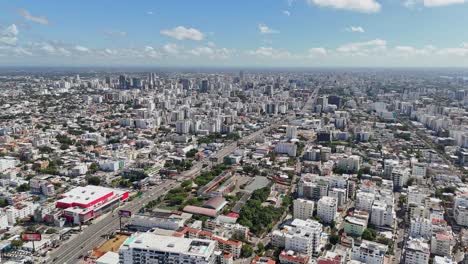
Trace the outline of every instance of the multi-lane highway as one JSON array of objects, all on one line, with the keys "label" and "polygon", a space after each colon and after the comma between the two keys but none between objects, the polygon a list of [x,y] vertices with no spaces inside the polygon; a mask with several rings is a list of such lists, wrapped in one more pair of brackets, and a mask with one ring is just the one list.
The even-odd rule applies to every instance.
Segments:
[{"label": "multi-lane highway", "polygon": [[[56,250],[50,253],[47,262],[60,263],[78,263],[82,257],[87,255],[92,249],[105,241],[104,236],[118,230],[119,226],[119,221],[118,217],[111,214],[107,214],[100,219],[95,223],[86,228],[84,231],[61,246]],[[180,182],[169,180],[154,188],[145,193],[143,197],[127,202],[119,209],[126,210],[136,213],[148,202],[164,195],[167,191],[180,185]],[[218,161],[217,163],[222,162],[223,158],[234,151],[239,144],[248,144],[266,131],[278,126],[284,121],[290,121],[291,116],[287,116],[279,121],[266,127],[254,132],[249,135],[227,145],[214,154]],[[203,168],[210,169],[212,164],[206,159],[195,163],[191,169],[182,173],[179,178],[183,180],[196,177]],[[311,104],[315,101],[318,94],[318,89],[317,87],[308,99],[304,106],[303,111]]]},{"label": "multi-lane highway", "polygon": [[[50,254],[47,261],[55,263],[78,263],[82,257],[88,255],[89,251],[105,241],[104,236],[113,232],[119,228],[119,217],[109,214],[104,216],[95,223],[83,230],[83,232],[74,237],[69,241],[64,244]],[[132,213],[136,213],[148,202],[164,195],[167,191],[180,185],[180,182],[169,180],[157,187],[146,192],[142,198],[137,199],[127,202],[119,209],[132,211]],[[225,156],[233,152],[237,147],[238,142],[244,144],[251,141],[263,133],[265,128],[252,133],[236,142],[230,143],[213,155],[221,162]],[[206,160],[195,163],[191,169],[182,173],[180,179],[186,179],[196,177],[203,168],[209,169],[213,163]]]},{"label": "multi-lane highway", "polygon": [[[74,263],[79,262],[80,259],[96,246],[105,241],[106,240],[102,236],[111,233],[119,228],[119,218],[110,213],[109,213],[94,224],[90,225],[75,237],[61,246],[55,251],[50,254],[48,262],[61,263]],[[135,213],[148,202],[164,194],[168,190],[176,185],[175,181],[168,181],[154,189],[149,193],[145,194],[142,198],[133,200],[125,203],[120,209],[124,210],[128,210]]]}]

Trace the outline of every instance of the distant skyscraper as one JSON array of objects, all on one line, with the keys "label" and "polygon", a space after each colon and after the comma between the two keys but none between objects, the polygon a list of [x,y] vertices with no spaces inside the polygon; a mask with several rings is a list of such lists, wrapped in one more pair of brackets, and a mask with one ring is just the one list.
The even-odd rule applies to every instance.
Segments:
[{"label": "distant skyscraper", "polygon": [[120,75],[119,78],[119,87],[122,89],[127,89],[127,83],[126,76],[124,75]]},{"label": "distant skyscraper", "polygon": [[111,79],[108,75],[105,80],[105,83],[110,86],[111,83]]},{"label": "distant skyscraper", "polygon": [[244,80],[244,72],[242,69],[239,73],[239,77],[241,81]]},{"label": "distant skyscraper", "polygon": [[201,85],[200,92],[205,93],[209,92],[208,91],[208,80],[202,80]]},{"label": "distant skyscraper", "polygon": [[190,88],[190,80],[188,79],[180,79],[180,83],[182,84],[182,88],[185,90],[189,90]]}]

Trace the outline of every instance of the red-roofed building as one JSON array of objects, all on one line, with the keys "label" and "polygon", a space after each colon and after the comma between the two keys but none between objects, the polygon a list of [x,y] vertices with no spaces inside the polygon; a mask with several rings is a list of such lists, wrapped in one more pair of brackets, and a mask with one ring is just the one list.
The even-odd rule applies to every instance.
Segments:
[{"label": "red-roofed building", "polygon": [[206,208],[195,206],[187,205],[189,206],[185,206],[183,210],[185,212],[194,214],[203,215],[211,217],[216,217],[217,215],[217,211],[213,209]]},{"label": "red-roofed building", "polygon": [[263,257],[257,256],[252,260],[251,264],[276,264],[276,262],[270,258],[268,257]]},{"label": "red-roofed building", "polygon": [[299,254],[292,251],[282,251],[280,255],[279,254],[279,259],[281,264],[307,264],[309,260],[309,256],[303,254]]}]

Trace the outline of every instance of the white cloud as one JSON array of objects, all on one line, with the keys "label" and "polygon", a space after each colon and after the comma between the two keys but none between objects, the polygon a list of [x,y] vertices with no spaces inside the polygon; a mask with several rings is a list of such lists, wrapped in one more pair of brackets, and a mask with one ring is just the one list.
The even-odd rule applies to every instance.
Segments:
[{"label": "white cloud", "polygon": [[422,6],[430,8],[437,7],[449,6],[450,5],[463,4],[467,2],[466,0],[406,0],[402,2],[404,6],[411,9],[417,6]]},{"label": "white cloud", "polygon": [[262,34],[274,34],[279,33],[279,31],[269,28],[267,25],[263,24],[259,24],[258,27],[259,32]]},{"label": "white cloud", "polygon": [[172,55],[176,55],[179,54],[179,49],[177,45],[173,43],[169,43],[165,45],[164,45],[162,49],[163,49],[164,52]]},{"label": "white cloud", "polygon": [[425,7],[436,7],[452,5],[457,4],[461,4],[465,3],[465,0],[424,0],[424,2],[423,2]]},{"label": "white cloud", "polygon": [[155,58],[159,58],[161,57],[161,53],[152,47],[150,46],[146,46],[144,49],[144,51],[148,57]]},{"label": "white cloud", "polygon": [[315,5],[321,7],[328,7],[338,9],[348,10],[366,13],[375,13],[380,11],[381,7],[380,3],[379,3],[374,0],[306,0],[311,5]]},{"label": "white cloud", "polygon": [[365,42],[359,42],[349,43],[341,46],[337,48],[337,52],[338,52],[345,55],[358,56],[366,56],[372,53],[385,51],[386,49],[387,42],[384,40],[379,39],[376,39]]},{"label": "white cloud", "polygon": [[90,50],[86,47],[78,45],[77,45],[74,47],[76,51],[83,52],[89,52]]},{"label": "white cloud", "polygon": [[468,43],[463,43],[459,46],[461,47],[452,48],[448,48],[440,49],[438,52],[439,55],[441,55],[448,56],[446,55],[453,56],[459,56],[463,57],[468,56]]},{"label": "white cloud", "polygon": [[230,49],[224,48],[217,48],[205,46],[201,46],[203,47],[198,47],[188,51],[189,54],[195,56],[202,56],[207,57],[210,59],[227,59],[233,55],[234,51]]},{"label": "white cloud", "polygon": [[410,57],[408,56],[423,55],[428,55],[434,52],[436,49],[435,47],[431,45],[427,45],[422,48],[418,48],[411,46],[397,46],[393,49],[396,51],[396,55]]},{"label": "white cloud", "polygon": [[321,47],[315,47],[317,48],[312,48],[308,50],[309,56],[310,57],[320,56],[324,56],[328,54],[328,52],[325,48]]},{"label": "white cloud", "polygon": [[110,55],[116,55],[117,53],[117,51],[112,49],[106,48],[105,50],[104,48],[104,53]]},{"label": "white cloud", "polygon": [[153,11],[147,11],[146,14],[149,15],[153,15],[154,14]]},{"label": "white cloud", "polygon": [[359,26],[351,26],[347,28],[346,27],[346,31],[351,32],[364,33],[365,31],[363,27]]},{"label": "white cloud", "polygon": [[282,13],[287,16],[289,17],[291,15],[290,11],[286,10],[283,10]]},{"label": "white cloud", "polygon": [[292,6],[295,0],[286,0],[288,6]]},{"label": "white cloud", "polygon": [[40,24],[44,25],[48,25],[49,23],[48,18],[44,16],[33,16],[28,10],[24,9],[22,9],[18,10],[18,12],[22,17],[29,21]]},{"label": "white cloud", "polygon": [[200,41],[204,39],[204,34],[200,31],[198,29],[192,28],[187,28],[183,26],[179,26],[172,29],[161,30],[160,34],[179,40],[189,40]]},{"label": "white cloud", "polygon": [[276,59],[281,58],[290,58],[294,56],[289,52],[290,51],[280,49],[276,49],[271,47],[259,47],[258,49],[246,52],[248,53],[246,54],[267,58],[272,58]]},{"label": "white cloud", "polygon": [[0,44],[9,45],[16,45],[18,39],[17,37],[19,33],[19,31],[16,25],[15,24],[11,24],[11,25],[2,30],[0,30]]}]

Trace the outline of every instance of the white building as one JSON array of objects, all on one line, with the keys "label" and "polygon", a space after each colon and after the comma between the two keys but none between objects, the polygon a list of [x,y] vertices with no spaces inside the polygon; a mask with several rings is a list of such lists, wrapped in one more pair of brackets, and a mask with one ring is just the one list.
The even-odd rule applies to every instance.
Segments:
[{"label": "white building", "polygon": [[289,156],[294,157],[296,156],[297,146],[295,143],[281,142],[279,142],[275,147],[275,152],[281,154],[286,154]]},{"label": "white building", "polygon": [[320,240],[322,229],[322,225],[318,222],[310,219],[304,220],[298,219],[294,219],[290,226],[285,226],[283,230],[274,230],[272,234],[272,245],[279,247],[284,247],[286,251],[292,250],[292,251],[307,255],[311,257],[316,254],[320,252]]},{"label": "white building", "polygon": [[14,206],[12,206],[6,207],[5,212],[7,216],[8,222],[9,225],[13,225],[15,224],[17,219],[21,219],[30,216],[34,215],[35,210],[39,205],[35,203],[27,202],[23,202],[25,203],[19,203]]},{"label": "white building", "polygon": [[457,224],[463,226],[468,226],[468,193],[460,193],[456,195],[453,208],[454,210],[454,217]]},{"label": "white building", "polygon": [[452,251],[455,241],[453,236],[451,232],[441,232],[439,233],[433,234],[431,238],[431,253],[435,255],[441,256],[445,256],[449,257],[452,255]]},{"label": "white building", "polygon": [[328,196],[333,197],[337,199],[337,204],[338,208],[343,208],[344,205],[346,205],[348,199],[347,198],[347,189],[341,188],[331,188],[328,192]]},{"label": "white building", "polygon": [[412,165],[412,176],[416,178],[421,179],[426,177],[427,165],[428,164],[422,163],[416,163]]},{"label": "white building", "polygon": [[209,240],[184,238],[168,236],[162,236],[151,233],[136,233],[126,240],[120,249],[119,254],[120,264],[147,263],[180,263],[203,264],[214,264],[216,260],[215,252],[216,242]]},{"label": "white building", "polygon": [[317,210],[317,215],[322,222],[326,223],[330,223],[334,221],[336,216],[338,203],[337,199],[334,197],[324,196],[318,201]]},{"label": "white building", "polygon": [[433,260],[433,264],[457,264],[457,262],[455,262],[455,261],[448,257],[435,256]]},{"label": "white building", "polygon": [[431,235],[432,226],[432,222],[431,220],[426,218],[419,217],[417,218],[413,218],[411,219],[410,230],[410,236],[416,238],[420,237],[429,238]]},{"label": "white building", "polygon": [[411,239],[406,243],[405,254],[405,264],[427,264],[429,263],[430,255],[430,251],[428,243],[424,242],[424,240],[422,239]]},{"label": "white building", "polygon": [[310,200],[302,199],[298,199],[294,200],[293,205],[294,208],[293,213],[294,218],[299,219],[305,220],[313,217],[314,207],[314,202]]},{"label": "white building", "polygon": [[395,211],[393,209],[393,205],[387,203],[383,201],[374,201],[373,205],[372,206],[371,219],[371,223],[376,226],[383,227],[383,226],[387,226],[391,227],[393,224],[393,220],[395,219],[396,215]]},{"label": "white building", "polygon": [[297,137],[297,127],[295,126],[289,126],[287,127],[286,128],[286,137],[291,140],[292,139],[296,139]]},{"label": "white building", "polygon": [[338,167],[339,168],[347,171],[351,171],[355,172],[359,171],[361,163],[361,157],[357,155],[352,155],[350,156],[339,160],[337,165]]},{"label": "white building", "polygon": [[191,123],[190,120],[180,120],[176,122],[176,133],[181,134],[188,134],[190,130]]},{"label": "white building", "polygon": [[368,264],[383,264],[385,255],[388,249],[388,246],[374,242],[363,240],[360,245],[353,245],[351,255],[351,259],[362,262]]},{"label": "white building", "polygon": [[0,230],[3,230],[7,228],[8,227],[9,227],[8,221],[8,217],[6,213],[2,212],[0,212]]},{"label": "white building", "polygon": [[355,206],[357,210],[367,211],[367,212],[371,213],[372,211],[372,206],[375,199],[375,194],[366,192],[358,191],[356,195],[356,199]]}]

